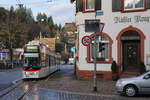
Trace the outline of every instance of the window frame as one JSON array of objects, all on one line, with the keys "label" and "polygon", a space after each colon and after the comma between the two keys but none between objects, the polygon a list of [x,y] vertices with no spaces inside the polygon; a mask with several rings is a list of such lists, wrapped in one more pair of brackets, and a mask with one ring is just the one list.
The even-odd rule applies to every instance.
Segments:
[{"label": "window frame", "polygon": [[[108,40],[109,45],[108,43],[109,47],[108,45],[108,60],[106,61],[96,61],[96,63],[102,63],[107,64],[111,64],[113,60],[112,55],[112,45],[113,41],[110,36],[103,32],[101,33],[97,32],[97,34],[96,32],[97,36],[103,36],[107,38]],[[91,59],[90,55],[91,57],[90,52],[91,54],[90,47],[92,45],[88,45],[90,46],[87,46],[87,55],[86,59],[87,63],[94,63],[94,61],[91,61]],[[93,34],[89,36],[92,37],[90,38],[94,37],[94,34]]]},{"label": "window frame", "polygon": [[84,13],[89,12],[95,12],[96,10],[96,0],[94,0],[94,9],[91,9],[87,10],[86,7],[86,1],[88,0],[83,0],[83,11]]},{"label": "window frame", "polygon": [[[109,39],[107,37],[104,37],[103,35],[98,35],[101,36],[101,39],[103,37],[107,39],[107,41],[106,40],[101,40],[97,42],[98,44],[97,44],[98,45],[98,48],[97,49],[98,49],[98,51],[99,51],[99,45],[100,43],[103,43],[103,44],[108,44],[108,51],[109,51]],[[94,46],[94,40],[92,42],[90,46],[90,59],[91,61],[94,61],[94,59],[92,58],[94,55],[91,55],[91,54],[93,54],[93,52],[91,52],[92,49],[92,45]],[[104,58],[104,57],[97,57],[98,59],[105,59],[105,61],[108,61],[109,60],[109,52],[108,53],[107,55],[108,55],[108,57],[107,58]],[[105,55],[105,54],[101,54],[101,56]],[[103,53],[105,53],[105,51],[104,52],[102,51]],[[93,37],[94,38],[94,37]],[[99,53],[99,52],[98,52]],[[91,57],[92,56],[92,57]],[[93,60],[92,59],[93,59]]]},{"label": "window frame", "polygon": [[[133,12],[146,11],[146,0],[144,0],[144,7],[142,8],[135,8],[129,9],[125,9],[124,4],[125,6],[125,0],[122,0],[122,10],[123,14],[125,12]],[[134,5],[135,5],[135,4],[134,3]]]}]

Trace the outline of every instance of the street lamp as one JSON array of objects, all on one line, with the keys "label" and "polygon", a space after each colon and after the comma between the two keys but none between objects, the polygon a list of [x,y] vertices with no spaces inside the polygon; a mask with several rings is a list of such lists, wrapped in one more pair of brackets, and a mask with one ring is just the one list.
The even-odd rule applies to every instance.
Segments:
[{"label": "street lamp", "polygon": [[[39,44],[40,46],[40,42],[41,34],[42,34],[40,29],[39,40]],[[41,19],[41,25],[42,23],[44,20],[45,19]]]}]

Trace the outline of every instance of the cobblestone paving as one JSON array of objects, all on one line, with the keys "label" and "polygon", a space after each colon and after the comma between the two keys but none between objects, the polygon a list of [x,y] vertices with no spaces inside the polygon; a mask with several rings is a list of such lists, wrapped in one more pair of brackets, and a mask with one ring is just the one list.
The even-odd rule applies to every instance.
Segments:
[{"label": "cobblestone paving", "polygon": [[132,98],[124,97],[115,96],[107,95],[95,94],[79,93],[66,92],[62,91],[56,91],[47,89],[37,88],[38,89],[34,90],[24,97],[23,100],[149,100],[149,98],[142,98],[136,97]]},{"label": "cobblestone paving", "polygon": [[[74,74],[73,70],[73,66],[67,65],[62,67],[60,72],[57,72],[50,76],[46,82],[42,82],[42,80],[39,87],[43,88],[47,88],[55,90],[59,90],[75,92],[89,93],[95,93],[92,91],[93,89],[93,80],[89,81],[82,81],[77,79]],[[97,88],[98,92],[95,92],[96,95],[96,93],[113,95],[116,94],[115,89],[115,83],[117,82],[109,81],[97,81]]]},{"label": "cobblestone paving", "polygon": [[94,92],[92,91],[93,81],[85,81],[77,80],[73,73],[73,67],[71,66],[63,66],[60,72],[57,72],[51,75],[47,78],[39,80],[30,80],[24,81],[19,85],[12,91],[5,95],[1,97],[0,96],[0,100],[150,100],[150,96],[143,96],[133,97],[131,98],[119,95],[116,93],[114,88],[115,82],[111,81],[99,81],[97,82],[98,92]]}]

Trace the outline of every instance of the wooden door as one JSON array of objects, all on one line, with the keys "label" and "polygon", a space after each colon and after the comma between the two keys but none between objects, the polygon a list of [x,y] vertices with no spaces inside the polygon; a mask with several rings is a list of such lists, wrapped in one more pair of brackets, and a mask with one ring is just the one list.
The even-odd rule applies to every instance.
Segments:
[{"label": "wooden door", "polygon": [[125,44],[124,42],[124,46],[123,50],[124,48],[123,52],[124,50],[123,55],[124,56],[123,59],[124,57],[123,61],[124,65],[124,69],[133,69],[133,71],[136,67],[138,70],[138,68],[140,61],[140,42],[126,42]]}]

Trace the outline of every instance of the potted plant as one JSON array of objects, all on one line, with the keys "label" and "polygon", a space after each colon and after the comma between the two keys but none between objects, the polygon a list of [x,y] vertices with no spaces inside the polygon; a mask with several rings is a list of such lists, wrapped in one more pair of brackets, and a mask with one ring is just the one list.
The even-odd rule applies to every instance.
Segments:
[{"label": "potted plant", "polygon": [[144,62],[140,62],[140,74],[144,74],[142,73],[146,72],[146,68]]},{"label": "potted plant", "polygon": [[116,61],[113,61],[111,66],[112,74],[112,79],[113,81],[117,81],[118,79],[118,67],[116,63]]}]

